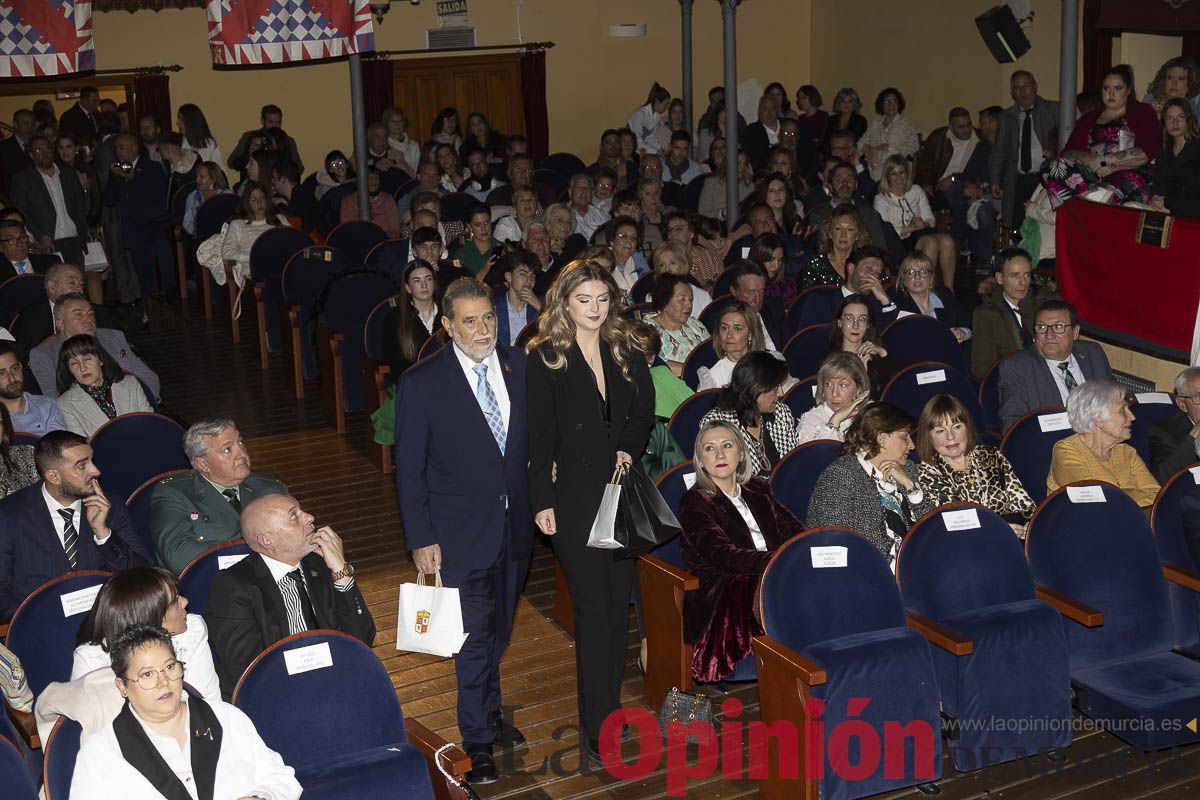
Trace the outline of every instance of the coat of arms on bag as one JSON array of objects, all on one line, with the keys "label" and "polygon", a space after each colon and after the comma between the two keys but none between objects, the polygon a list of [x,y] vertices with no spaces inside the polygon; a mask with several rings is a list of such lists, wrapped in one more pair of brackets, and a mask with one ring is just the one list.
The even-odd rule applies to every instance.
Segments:
[{"label": "coat of arms on bag", "polygon": [[429,629],[430,611],[423,610],[417,612],[414,628],[417,634],[426,634]]}]

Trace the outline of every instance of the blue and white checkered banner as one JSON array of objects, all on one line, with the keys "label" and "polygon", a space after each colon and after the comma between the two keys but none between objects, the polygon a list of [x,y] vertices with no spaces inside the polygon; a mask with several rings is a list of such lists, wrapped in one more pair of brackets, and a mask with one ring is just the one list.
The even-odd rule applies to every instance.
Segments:
[{"label": "blue and white checkered banner", "polygon": [[0,78],[53,76],[93,70],[95,65],[92,28],[92,2],[71,2],[67,0],[0,0]]},{"label": "blue and white checkered banner", "polygon": [[210,0],[207,5],[210,47],[213,63],[218,65],[267,64],[331,58],[375,50],[369,0]]}]

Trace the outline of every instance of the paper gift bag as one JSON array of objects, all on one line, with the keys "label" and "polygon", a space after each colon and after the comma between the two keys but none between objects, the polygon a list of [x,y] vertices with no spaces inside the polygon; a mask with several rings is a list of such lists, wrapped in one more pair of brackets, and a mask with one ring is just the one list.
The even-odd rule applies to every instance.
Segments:
[{"label": "paper gift bag", "polygon": [[435,575],[435,583],[432,587],[424,584],[424,573],[418,573],[417,583],[405,583],[400,586],[396,646],[398,650],[424,653],[444,657],[454,656],[460,649],[468,636],[463,629],[460,601],[458,589],[443,587],[439,570]]},{"label": "paper gift bag", "polygon": [[626,467],[618,466],[614,472],[610,481],[605,487],[601,502],[590,532],[587,546],[602,549],[617,549],[623,546],[616,538],[615,530],[623,480],[626,473]]}]

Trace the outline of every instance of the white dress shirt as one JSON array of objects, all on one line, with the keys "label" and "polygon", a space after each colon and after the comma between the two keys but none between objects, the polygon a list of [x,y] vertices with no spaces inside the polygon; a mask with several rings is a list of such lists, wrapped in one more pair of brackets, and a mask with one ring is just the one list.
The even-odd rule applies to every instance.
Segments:
[{"label": "white dress shirt", "polygon": [[590,241],[595,230],[609,221],[609,215],[593,205],[589,205],[586,213],[581,213],[572,206],[571,210],[574,217],[576,232],[580,234],[586,239]]},{"label": "white dress shirt", "polygon": [[43,180],[53,205],[55,213],[55,230],[52,238],[56,240],[78,236],[77,228],[67,209],[61,181],[61,173],[57,166],[52,163],[50,175],[38,168],[38,172]]},{"label": "white dress shirt", "polygon": [[483,363],[487,365],[486,378],[494,393],[501,412],[504,428],[507,433],[510,429],[511,405],[505,381],[501,373],[502,368],[497,355],[494,350],[488,357],[481,362],[476,362],[468,356],[455,344],[454,351],[474,396],[478,399],[476,389],[478,382],[478,377],[474,369],[477,363]]},{"label": "white dress shirt", "polygon": [[724,494],[732,503],[741,516],[748,528],[756,550],[764,553],[768,548],[759,526],[743,496],[740,484],[735,495]]},{"label": "white dress shirt", "polygon": [[[1059,366],[1062,362],[1051,359],[1044,359],[1053,378],[1062,400],[1062,404],[1066,405],[1068,393],[1063,372]],[[1076,357],[1072,353],[1067,360],[1069,370],[1075,379],[1077,386],[1083,384],[1086,379]]]},{"label": "white dress shirt", "polygon": [[[81,500],[76,500],[71,504],[63,506],[49,494],[43,481],[42,490],[42,495],[60,543],[65,548],[65,530],[66,522],[63,516],[59,513],[60,509],[71,509],[75,512],[72,520],[77,534],[81,535],[83,518],[83,508]],[[92,533],[96,545],[102,545],[112,536],[110,528],[110,534],[102,539]]]}]

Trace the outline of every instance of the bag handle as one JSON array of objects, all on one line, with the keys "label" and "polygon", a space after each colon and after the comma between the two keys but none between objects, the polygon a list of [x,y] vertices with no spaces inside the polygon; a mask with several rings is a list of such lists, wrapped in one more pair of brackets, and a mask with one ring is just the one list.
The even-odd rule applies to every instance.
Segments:
[{"label": "bag handle", "polygon": [[[434,588],[443,588],[442,580],[440,572],[440,568],[437,568],[433,574],[435,579]],[[431,574],[418,571],[416,583],[420,586],[425,586],[424,578]]]},{"label": "bag handle", "polygon": [[616,467],[608,484],[619,484],[621,480],[628,471],[628,465],[623,464]]}]

